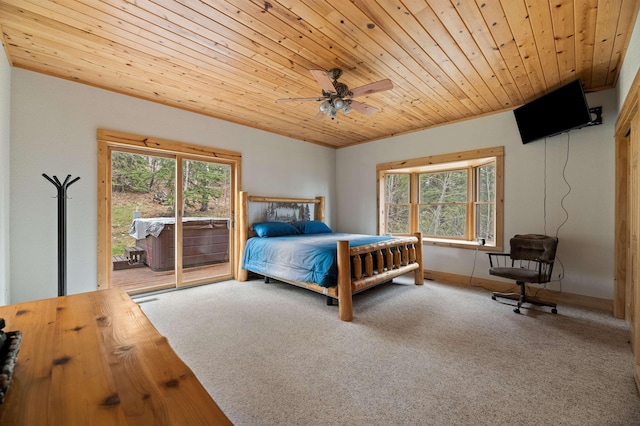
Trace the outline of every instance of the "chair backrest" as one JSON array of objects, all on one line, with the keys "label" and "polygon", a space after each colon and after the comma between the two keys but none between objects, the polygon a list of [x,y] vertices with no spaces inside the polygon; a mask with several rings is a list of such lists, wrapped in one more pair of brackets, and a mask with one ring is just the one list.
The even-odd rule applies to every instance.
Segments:
[{"label": "chair backrest", "polygon": [[510,241],[510,257],[514,260],[524,260],[539,261],[547,263],[553,263],[554,261],[558,242],[557,238],[539,234],[524,234],[522,235],[515,235]]}]

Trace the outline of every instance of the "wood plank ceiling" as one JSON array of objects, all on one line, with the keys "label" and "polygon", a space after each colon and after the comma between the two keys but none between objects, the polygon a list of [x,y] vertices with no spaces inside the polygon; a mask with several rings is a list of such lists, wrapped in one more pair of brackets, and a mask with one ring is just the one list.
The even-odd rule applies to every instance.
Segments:
[{"label": "wood plank ceiling", "polygon": [[[614,87],[638,11],[638,0],[326,0],[54,0],[0,0],[0,21],[4,47],[12,66],[83,83],[306,141],[338,148],[514,108],[579,77],[588,92]],[[352,88],[388,78],[395,86],[390,90],[360,97],[356,100],[379,109],[376,115],[339,112],[335,119],[316,119],[319,101],[278,103],[279,98],[322,96],[321,88],[309,70],[336,68],[345,71],[340,81]]]}]

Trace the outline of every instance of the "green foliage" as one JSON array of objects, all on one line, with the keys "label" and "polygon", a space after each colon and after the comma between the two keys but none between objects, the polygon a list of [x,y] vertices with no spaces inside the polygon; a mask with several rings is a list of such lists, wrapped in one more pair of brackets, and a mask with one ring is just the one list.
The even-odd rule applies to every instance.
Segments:
[{"label": "green foliage", "polygon": [[[129,228],[134,210],[139,210],[142,217],[155,217],[174,216],[176,171],[176,159],[123,152],[112,152],[112,254],[123,254],[124,248],[134,243],[129,235]],[[229,217],[231,212],[230,204],[231,166],[192,160],[183,160],[183,180],[184,216]]]},{"label": "green foliage", "polygon": [[476,208],[476,238],[483,238],[488,241],[493,241],[495,237],[495,218],[495,206],[496,194],[495,189],[496,176],[495,163],[491,163],[486,165],[478,167],[477,172],[478,204]]},{"label": "green foliage", "polygon": [[466,214],[467,204],[438,204],[434,205],[420,206],[419,211],[419,219],[420,229],[423,234],[430,236],[434,236],[460,238],[466,237]]},{"label": "green foliage", "polygon": [[495,204],[491,203],[482,204],[478,204],[476,208],[477,225],[476,234],[476,238],[483,238],[487,241],[493,241],[495,237],[494,232],[494,218],[495,214],[494,209],[494,205]]},{"label": "green foliage", "polygon": [[410,174],[386,174],[385,181],[386,189],[385,187],[386,204],[394,204],[409,203],[410,198],[409,194],[410,194]]},{"label": "green foliage", "polygon": [[149,191],[149,182],[152,175],[147,166],[147,157],[139,155],[130,154],[121,152],[114,152],[112,156],[112,190],[120,192],[138,192],[140,193]]},{"label": "green foliage", "polygon": [[463,170],[448,171],[432,173],[424,173],[419,175],[420,203],[463,203],[467,202],[468,185],[468,169],[461,169]]},{"label": "green foliage", "polygon": [[410,233],[410,208],[409,204],[410,198],[410,174],[387,174],[385,177],[385,196],[386,200],[385,204],[387,209],[386,214],[386,231],[389,233]]},{"label": "green foliage", "polygon": [[132,218],[132,206],[112,206],[112,248],[111,246],[112,255],[123,255],[125,247],[131,245],[133,240],[129,235],[129,228]]},{"label": "green foliage", "polygon": [[419,210],[419,229],[426,235],[447,237],[464,238],[466,234],[466,206],[468,195],[468,169],[455,170],[431,173],[424,173],[419,175],[419,189],[421,206]]},{"label": "green foliage", "polygon": [[387,205],[387,229],[386,229],[388,233],[410,233],[410,205],[392,205]]},{"label": "green foliage", "polygon": [[[163,205],[171,207],[175,205],[175,183],[176,163],[174,159],[121,152],[114,152],[112,156],[112,191],[119,192],[152,193],[155,201]],[[208,213],[212,206],[226,217],[230,210],[228,205],[230,181],[230,166],[194,160],[183,160],[183,193],[185,210],[189,210],[195,215],[199,213]],[[222,197],[224,201],[219,202]]]},{"label": "green foliage", "polygon": [[478,167],[477,170],[478,190],[478,194],[477,201],[484,202],[491,202],[495,201],[496,196],[495,191],[495,163],[491,163],[486,165]]},{"label": "green foliage", "polygon": [[183,179],[184,187],[183,194],[185,206],[192,210],[197,210],[201,212],[207,212],[210,207],[210,203],[214,203],[222,196],[230,181],[230,166],[205,162],[189,160],[183,161]]}]

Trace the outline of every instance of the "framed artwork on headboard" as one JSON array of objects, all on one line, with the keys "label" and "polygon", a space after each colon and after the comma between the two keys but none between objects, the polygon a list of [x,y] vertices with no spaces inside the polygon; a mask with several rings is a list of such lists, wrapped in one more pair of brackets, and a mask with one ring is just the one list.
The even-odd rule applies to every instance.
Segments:
[{"label": "framed artwork on headboard", "polygon": [[250,224],[261,222],[291,222],[305,220],[311,220],[314,216],[315,203],[284,202],[255,202],[250,204],[249,211]]}]

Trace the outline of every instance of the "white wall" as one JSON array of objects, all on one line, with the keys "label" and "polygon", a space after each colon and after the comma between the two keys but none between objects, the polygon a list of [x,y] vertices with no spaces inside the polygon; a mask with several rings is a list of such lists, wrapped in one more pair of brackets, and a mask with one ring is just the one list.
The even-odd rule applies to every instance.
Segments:
[{"label": "white wall", "polygon": [[636,18],[636,22],[632,34],[621,68],[616,88],[617,92],[618,108],[620,110],[627,95],[633,81],[640,68],[640,21],[640,13]]},{"label": "white wall", "polygon": [[258,195],[314,197],[318,195],[327,195],[327,222],[332,222],[332,201],[335,197],[335,150],[299,141],[67,81],[19,69],[13,69],[11,81],[12,92],[11,109],[11,303],[57,296],[57,204],[55,187],[42,177],[43,173],[63,179],[69,174],[82,178],[70,187],[67,208],[68,236],[67,288],[69,294],[95,290],[97,270],[97,128],[105,128],[242,152],[242,189]]},{"label": "white wall", "polygon": [[11,77],[11,68],[8,62],[4,49],[0,49],[0,306],[9,303],[10,293],[9,283],[10,277],[10,249],[9,245],[10,225],[10,106],[11,91],[10,89]]},{"label": "white wall", "polygon": [[[546,145],[547,185],[547,203],[546,228],[543,208],[544,192],[545,141],[538,141],[523,146],[511,111],[338,150],[336,159],[337,181],[338,228],[344,232],[376,233],[376,164],[391,161],[497,146],[505,146],[505,154],[504,247],[508,249],[509,238],[516,233],[544,233],[554,235],[566,216],[559,203],[568,190],[562,175],[566,156],[568,135],[570,136],[569,157],[565,175],[572,189],[564,203],[569,215],[568,222],[558,231],[559,245],[558,254],[566,270],[566,277],[562,282],[562,289],[567,292],[613,299],[614,197],[614,150],[613,133],[617,112],[615,89],[587,95],[590,107],[603,106],[604,125],[576,130],[548,139]],[[469,276],[473,269],[475,250],[425,246],[424,255],[425,269]],[[488,278],[488,257],[484,252],[478,252],[474,276]],[[560,283],[555,283],[549,288],[558,289]],[[563,266],[557,265],[556,270],[561,271]]]}]

